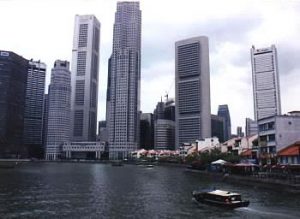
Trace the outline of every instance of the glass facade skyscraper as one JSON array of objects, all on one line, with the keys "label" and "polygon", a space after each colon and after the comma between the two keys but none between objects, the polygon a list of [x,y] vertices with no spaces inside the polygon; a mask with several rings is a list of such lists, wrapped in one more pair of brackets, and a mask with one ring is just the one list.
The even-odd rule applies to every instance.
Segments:
[{"label": "glass facade skyscraper", "polygon": [[175,47],[175,56],[176,54],[175,63],[175,82],[176,86],[175,90],[176,94],[175,104],[176,108],[176,146],[177,148],[184,143],[189,143],[206,138],[211,137],[210,90],[209,50],[208,38],[204,36],[200,36],[176,42]]},{"label": "glass facade skyscraper", "polygon": [[22,57],[12,52],[6,51],[0,51],[0,157],[17,157],[25,155],[26,156],[27,152],[23,144],[24,144],[23,134],[24,128],[24,114],[25,102],[26,88],[28,69],[28,61]]},{"label": "glass facade skyscraper", "polygon": [[109,140],[109,153],[110,159],[122,159],[127,157],[131,151],[137,150],[139,143],[140,109],[140,87],[141,51],[141,11],[139,7],[139,2],[117,2],[117,10],[115,14],[115,20],[113,34],[113,47],[112,54],[109,60],[107,94],[107,104],[106,117]]},{"label": "glass facade skyscraper", "polygon": [[44,97],[45,85],[46,69],[46,65],[39,61],[34,61],[30,60],[29,62],[27,83],[26,92],[26,97],[24,119],[24,143],[28,149],[29,157],[35,157],[42,158],[43,156],[42,140],[43,120],[43,111]]},{"label": "glass facade skyscraper", "polygon": [[225,105],[219,105],[218,110],[218,116],[224,118],[224,130],[223,128],[224,136],[224,141],[226,141],[230,139],[231,137],[231,119],[228,105],[224,104]]}]

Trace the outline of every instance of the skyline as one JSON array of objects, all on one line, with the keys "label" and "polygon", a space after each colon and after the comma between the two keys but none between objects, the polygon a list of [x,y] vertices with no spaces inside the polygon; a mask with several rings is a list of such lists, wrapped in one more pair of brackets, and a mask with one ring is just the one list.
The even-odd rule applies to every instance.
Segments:
[{"label": "skyline", "polygon": [[[141,110],[146,113],[152,112],[160,98],[169,90],[169,97],[174,97],[175,83],[175,42],[187,38],[204,35],[209,37],[210,56],[211,90],[211,114],[217,114],[218,105],[228,104],[231,116],[233,131],[238,126],[244,127],[246,117],[254,118],[250,51],[252,44],[257,48],[269,47],[272,43],[277,46],[282,107],[282,113],[300,109],[292,95],[300,92],[300,87],[296,85],[300,80],[297,74],[300,70],[299,58],[300,44],[297,44],[300,34],[299,26],[300,22],[300,15],[296,15],[300,10],[300,2],[290,1],[246,1],[242,3],[237,1],[230,1],[218,2],[217,6],[215,1],[191,1],[187,3],[183,1],[173,2],[170,8],[170,1],[140,1],[140,7],[143,13],[142,30]],[[94,14],[100,22],[102,27],[101,33],[99,85],[98,120],[105,120],[107,71],[109,58],[111,51],[114,14],[117,1],[101,0],[85,0],[70,1],[60,1],[59,8],[54,1],[41,0],[43,1],[29,0],[24,2],[19,0],[5,1],[1,0],[0,7],[4,9],[0,16],[1,36],[0,49],[12,51],[28,59],[39,59],[47,65],[47,75],[46,88],[49,84],[51,68],[56,59],[72,61],[72,48],[74,21],[75,14]],[[33,36],[30,27],[39,29]],[[8,17],[18,17],[23,19],[11,19],[6,23]]]}]

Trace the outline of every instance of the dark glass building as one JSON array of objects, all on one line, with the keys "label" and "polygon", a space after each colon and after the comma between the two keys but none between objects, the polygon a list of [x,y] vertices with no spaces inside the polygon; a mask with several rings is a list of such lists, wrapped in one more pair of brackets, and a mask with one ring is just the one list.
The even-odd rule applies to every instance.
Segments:
[{"label": "dark glass building", "polygon": [[45,88],[46,66],[43,62],[30,60],[29,62],[27,82],[26,95],[25,107],[24,118],[24,143],[28,149],[29,157],[43,158],[42,136],[43,122],[43,109]]},{"label": "dark glass building", "polygon": [[26,93],[26,86],[28,67],[28,61],[22,57],[12,52],[6,51],[0,51],[0,120],[0,157],[9,157],[13,158],[20,157],[27,157],[27,151],[23,144],[24,118],[25,97]]},{"label": "dark glass building", "polygon": [[141,114],[140,123],[140,148],[147,149],[145,150],[154,149],[154,117],[152,113],[143,113]]},{"label": "dark glass building", "polygon": [[211,115],[211,123],[212,137],[218,137],[220,143],[224,142],[224,120],[225,122],[224,118],[216,115]]},{"label": "dark glass building", "polygon": [[225,118],[224,119],[224,141],[226,141],[231,138],[231,122],[229,110],[228,105],[219,105],[218,110],[218,116]]}]

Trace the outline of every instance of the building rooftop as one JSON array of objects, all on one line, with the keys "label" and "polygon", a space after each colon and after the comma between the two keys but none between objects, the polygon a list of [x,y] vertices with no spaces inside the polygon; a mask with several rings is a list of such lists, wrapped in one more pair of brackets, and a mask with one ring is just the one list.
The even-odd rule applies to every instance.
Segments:
[{"label": "building rooftop", "polygon": [[298,141],[284,148],[277,152],[277,156],[299,156],[300,154],[300,141]]}]

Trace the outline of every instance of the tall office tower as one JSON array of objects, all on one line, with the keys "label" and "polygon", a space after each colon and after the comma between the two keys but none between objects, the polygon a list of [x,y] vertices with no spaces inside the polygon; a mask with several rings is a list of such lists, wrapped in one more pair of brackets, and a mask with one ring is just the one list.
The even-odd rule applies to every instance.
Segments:
[{"label": "tall office tower", "polygon": [[218,110],[218,116],[223,117],[224,119],[224,141],[226,141],[230,139],[231,137],[231,121],[230,114],[229,110],[228,105],[219,105]]},{"label": "tall office tower", "polygon": [[6,51],[0,51],[0,157],[18,157],[24,155],[28,154],[23,146],[24,115],[25,100],[28,65],[28,61],[22,57],[12,52]]},{"label": "tall office tower", "polygon": [[222,117],[215,115],[212,114],[211,117],[211,123],[212,137],[218,137],[220,143],[223,143],[224,141],[224,129],[225,119]]},{"label": "tall office tower", "polygon": [[252,45],[251,52],[252,74],[253,87],[254,107],[255,120],[257,121],[264,118],[275,115],[280,115],[281,113],[280,89],[279,84],[279,78],[277,57],[277,53],[275,45],[268,48],[256,49]]},{"label": "tall office tower", "polygon": [[140,102],[140,85],[141,53],[141,11],[139,8],[139,2],[117,2],[117,10],[115,14],[115,19],[113,37],[113,47],[112,54],[109,60],[107,94],[107,119],[109,142],[109,153],[110,159],[119,159],[126,158],[130,152],[136,150],[139,144]]},{"label": "tall office tower", "polygon": [[257,122],[249,118],[246,118],[246,122],[245,131],[246,137],[247,137],[258,134],[258,126]]},{"label": "tall office tower", "polygon": [[34,61],[30,60],[29,62],[27,83],[26,92],[25,110],[24,117],[24,143],[28,149],[29,157],[43,158],[42,136],[43,124],[43,107],[45,84],[46,69],[46,65],[38,61]]},{"label": "tall office tower", "polygon": [[64,142],[70,141],[70,134],[71,114],[70,116],[71,108],[71,74],[69,68],[69,62],[66,61],[56,60],[54,66],[52,70],[51,78],[51,82],[49,86],[48,99],[48,120],[47,133],[46,160],[55,160],[59,158],[61,153],[61,148]]},{"label": "tall office tower", "polygon": [[176,52],[175,79],[176,89],[175,87],[176,97],[176,146],[177,148],[184,143],[190,143],[202,139],[211,137],[210,89],[209,51],[208,38],[205,36],[200,36],[176,42],[175,47]]},{"label": "tall office tower", "polygon": [[72,141],[96,141],[97,117],[98,89],[99,52],[100,32],[100,24],[96,17],[92,15],[76,15],[75,20],[75,25],[72,55],[72,97],[71,105],[72,115]]}]

